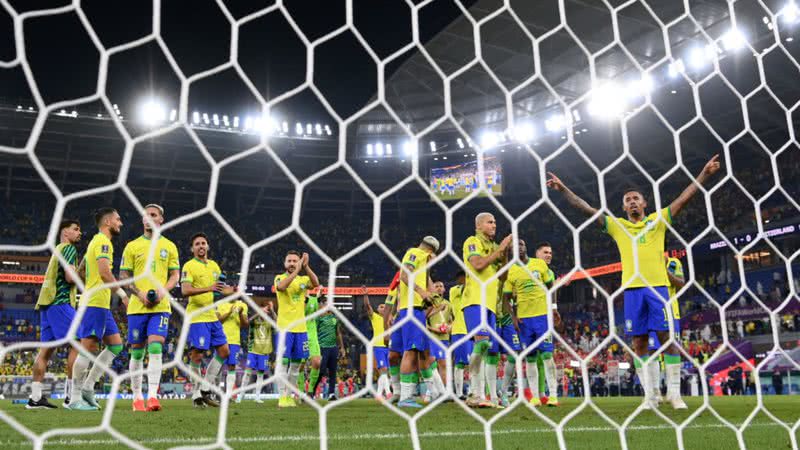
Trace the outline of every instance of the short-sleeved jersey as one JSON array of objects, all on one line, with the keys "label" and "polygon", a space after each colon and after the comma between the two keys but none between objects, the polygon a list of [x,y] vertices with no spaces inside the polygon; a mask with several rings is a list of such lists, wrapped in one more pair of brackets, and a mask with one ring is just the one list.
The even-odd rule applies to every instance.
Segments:
[{"label": "short-sleeved jersey", "polygon": [[249,329],[248,352],[250,353],[262,355],[270,355],[273,351],[273,341],[272,337],[273,333],[272,326],[268,321],[259,316],[257,316],[253,321]]},{"label": "short-sleeved jersey", "polygon": [[[482,236],[476,235],[470,237],[463,243],[463,261],[469,272],[466,278],[465,287],[462,294],[462,309],[467,306],[482,304],[481,287],[481,282],[488,280],[495,275],[500,266],[497,262],[490,264],[481,271],[475,270],[468,259],[473,256],[479,256],[484,257],[489,255],[497,249],[497,244],[489,240]],[[496,277],[494,280],[486,284],[485,297],[485,306],[495,314],[497,304],[499,283]]]},{"label": "short-sleeved jersey", "polygon": [[[536,258],[529,258],[525,266],[518,263],[513,265],[509,270],[508,275],[503,287],[503,294],[513,293],[516,298],[517,308],[517,318],[527,318],[547,315],[546,284],[552,282],[551,273],[547,265],[543,260]],[[526,272],[525,267],[531,272],[533,278]]]},{"label": "short-sleeved jersey", "polygon": [[[674,318],[679,319],[681,318],[678,298],[677,295],[678,288],[670,281],[668,287],[669,294],[671,301]],[[685,277],[682,265],[679,259],[671,257],[667,259],[667,270],[675,276],[681,278]]]},{"label": "short-sleeved jersey", "polygon": [[335,348],[337,345],[337,333],[338,319],[333,313],[321,315],[317,320],[317,325],[318,341],[321,348]]},{"label": "short-sleeved jersey", "polygon": [[242,301],[238,300],[217,305],[217,314],[224,315],[230,312],[230,315],[222,322],[223,330],[229,344],[240,345],[241,341],[241,330],[242,324],[240,314],[235,311],[235,308],[239,308],[247,317],[248,309],[247,304]]},{"label": "short-sleeved jersey", "polygon": [[[312,296],[308,296],[306,300],[305,311],[305,315],[308,316],[312,314],[318,310],[319,306],[318,297]],[[316,319],[306,319],[307,333],[307,337],[309,341],[315,340],[317,339],[317,335]]]},{"label": "short-sleeved jersey", "polygon": [[[670,208],[665,208],[658,212],[651,213],[643,220],[635,224],[625,219],[606,216],[603,231],[610,235],[615,241],[619,250],[622,264],[622,285],[632,281],[626,288],[669,286],[664,255],[665,249],[666,223],[672,224]],[[636,267],[632,240],[636,240],[638,253],[638,277],[636,273]]]},{"label": "short-sleeved jersey", "polygon": [[[215,261],[209,259],[204,262],[195,257],[184,264],[181,275],[181,283],[190,283],[193,288],[207,288],[212,286],[217,283],[221,270]],[[196,311],[214,303],[214,292],[207,292],[199,295],[190,296],[186,310],[186,314],[191,314]],[[209,309],[192,317],[191,323],[205,323],[218,321],[216,314],[214,309]]]},{"label": "short-sleeved jersey", "polygon": [[[155,247],[150,267],[151,277],[143,277],[135,282],[137,289],[144,293],[165,286],[169,278],[170,270],[180,270],[180,266],[177,248],[173,242],[161,235]],[[140,237],[128,243],[124,248],[120,270],[131,272],[135,278],[146,272],[148,255],[150,251],[151,239],[144,236]],[[128,301],[127,314],[136,314],[170,312],[171,308],[169,298],[164,298],[157,304],[151,308],[146,308],[143,301],[133,294]]]},{"label": "short-sleeved jersey", "polygon": [[371,327],[372,327],[373,337],[371,341],[374,347],[386,347],[383,336],[384,330],[384,320],[383,316],[374,311],[373,311],[370,317]]},{"label": "short-sleeved jersey", "polygon": [[[278,302],[278,317],[277,324],[280,329],[295,333],[306,332],[307,328],[305,317],[305,305],[307,289],[311,287],[309,276],[299,275],[294,278],[285,291],[278,291],[277,288],[279,282],[289,276],[288,272],[276,276],[274,280]],[[297,322],[291,329],[287,329],[292,322]]]},{"label": "short-sleeved jersey", "polygon": [[465,321],[462,309],[462,294],[464,287],[463,285],[452,286],[449,292],[449,299],[453,313],[454,318],[451,333],[454,334],[466,334],[467,332]]},{"label": "short-sleeved jersey", "polygon": [[[89,244],[85,256],[85,292],[97,288],[103,284],[102,278],[100,277],[98,261],[102,259],[106,259],[113,270],[113,245],[109,238],[103,233],[97,233],[92,239]],[[111,289],[106,287],[95,290],[91,296],[83,295],[81,300],[81,304],[85,304],[89,306],[110,309]]]},{"label": "short-sleeved jersey", "polygon": [[[438,306],[443,303],[446,305],[444,309],[433,314],[427,319],[428,324],[432,327],[437,329],[444,324],[448,325],[453,323],[453,317],[452,306],[448,301],[438,296],[434,296],[434,307]],[[450,334],[433,331],[430,332],[440,340],[449,340]]]},{"label": "short-sleeved jersey", "polygon": [[399,289],[395,288],[388,291],[386,301],[385,299],[385,304],[388,305],[393,305],[395,304],[397,299],[398,290]]},{"label": "short-sleeved jersey", "polygon": [[[74,284],[70,284],[67,280],[65,270],[61,265],[55,253],[50,258],[41,289],[34,309],[38,309],[42,306],[62,304],[75,304],[76,292],[76,288]],[[61,254],[67,263],[74,266],[77,260],[77,251],[74,245],[65,243],[61,243],[56,246],[55,251]]]},{"label": "short-sleeved jersey", "polygon": [[[409,269],[412,273],[416,272],[416,276],[409,276],[409,283],[414,283],[424,289],[428,288],[427,284],[428,276],[427,265],[430,255],[426,251],[419,248],[410,248],[405,254],[402,261],[403,266]],[[398,311],[407,307],[409,298],[409,289],[413,290],[413,285],[409,286],[401,281],[399,286],[397,304]],[[413,307],[423,307],[423,299],[418,293],[413,292]]]}]

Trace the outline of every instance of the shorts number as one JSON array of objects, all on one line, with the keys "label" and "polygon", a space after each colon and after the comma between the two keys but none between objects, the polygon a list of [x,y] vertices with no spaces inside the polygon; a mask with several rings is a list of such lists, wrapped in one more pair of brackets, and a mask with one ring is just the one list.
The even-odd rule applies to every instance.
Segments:
[{"label": "shorts number", "polygon": [[166,329],[168,325],[169,319],[168,317],[164,316],[162,316],[160,320],[160,323],[159,328],[163,328]]},{"label": "shorts number", "polygon": [[309,349],[309,343],[310,342],[306,341],[303,344],[303,351],[308,351]]}]

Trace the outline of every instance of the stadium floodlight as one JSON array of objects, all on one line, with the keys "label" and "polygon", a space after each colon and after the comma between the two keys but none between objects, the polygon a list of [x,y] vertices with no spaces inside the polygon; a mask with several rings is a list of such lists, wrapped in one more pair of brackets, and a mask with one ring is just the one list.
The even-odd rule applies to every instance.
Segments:
[{"label": "stadium floodlight", "polygon": [[149,126],[153,126],[166,120],[167,115],[166,110],[163,105],[158,99],[150,98],[143,102],[140,108],[140,116],[143,123]]},{"label": "stadium floodlight", "polygon": [[430,141],[430,146],[431,152],[435,152],[437,151],[436,142],[434,141]]},{"label": "stadium floodlight", "polygon": [[374,152],[373,151],[373,145],[371,144],[367,144],[366,147],[366,151],[368,156],[372,156]]},{"label": "stadium floodlight", "polygon": [[322,128],[321,124],[317,123],[316,122],[315,127],[314,125],[315,131],[318,136],[321,135],[322,135]]},{"label": "stadium floodlight", "polygon": [[566,121],[563,115],[559,114],[555,114],[549,118],[545,122],[545,127],[547,130],[552,132],[557,131],[564,129],[566,125]]},{"label": "stadium floodlight", "polygon": [[329,125],[326,124],[324,127],[325,132],[328,136],[332,135],[332,131]]},{"label": "stadium floodlight", "polygon": [[382,143],[379,142],[375,144],[375,154],[378,156],[383,156],[384,154],[384,147]]},{"label": "stadium floodlight", "polygon": [[387,156],[392,156],[393,152],[392,146],[391,144],[387,144],[386,143],[385,150]]},{"label": "stadium floodlight", "polygon": [[177,116],[177,111],[174,109],[173,108],[170,112],[170,116],[169,118],[170,122],[174,122],[176,120]]},{"label": "stadium floodlight", "polygon": [[226,128],[230,126],[230,122],[228,117],[227,115],[223,115],[222,118],[222,122]]},{"label": "stadium floodlight", "polygon": [[238,116],[234,116],[233,119],[233,127],[235,128],[239,128],[239,118]]},{"label": "stadium floodlight", "polygon": [[590,101],[587,108],[589,113],[594,116],[610,118],[619,116],[624,110],[625,107],[624,94],[623,90],[617,85],[613,83],[607,83],[593,90]]},{"label": "stadium floodlight", "polygon": [[203,113],[202,116],[204,124],[208,125],[210,122],[209,117],[207,113]]},{"label": "stadium floodlight", "polygon": [[297,122],[295,127],[295,131],[297,135],[303,135],[303,131],[304,131],[302,123],[298,122]]},{"label": "stadium floodlight", "polygon": [[491,131],[486,131],[481,134],[480,139],[480,145],[484,150],[488,150],[497,145],[499,141],[499,138],[495,132]]},{"label": "stadium floodlight", "polygon": [[670,64],[668,68],[668,73],[671,78],[674,78],[685,71],[685,65],[682,59],[678,59]]},{"label": "stadium floodlight", "polygon": [[513,130],[513,134],[516,141],[521,142],[529,142],[534,138],[535,132],[533,124],[529,122],[525,122],[515,126]]},{"label": "stadium floodlight", "polygon": [[793,23],[797,21],[800,16],[800,10],[794,1],[795,0],[790,0],[779,12],[778,14],[782,19],[785,23]]},{"label": "stadium floodlight", "polygon": [[724,48],[730,51],[738,50],[744,47],[747,43],[746,39],[744,35],[741,31],[736,28],[732,28],[722,36],[721,40]]},{"label": "stadium floodlight", "polygon": [[413,145],[412,141],[407,141],[403,143],[403,155],[408,156],[412,155]]},{"label": "stadium floodlight", "polygon": [[313,134],[313,127],[311,123],[307,123],[306,126],[306,134],[311,135]]},{"label": "stadium floodlight", "polygon": [[460,149],[463,149],[465,147],[464,143],[460,137],[458,138],[457,139],[457,143]]},{"label": "stadium floodlight", "polygon": [[213,114],[212,117],[212,121],[215,126],[219,126],[220,120],[219,121],[219,117],[217,114]]},{"label": "stadium floodlight", "polygon": [[699,69],[707,65],[710,61],[710,56],[712,59],[715,52],[709,45],[705,47],[693,47],[689,52],[688,60],[691,66],[697,69]]},{"label": "stadium floodlight", "polygon": [[200,122],[200,116],[199,112],[195,111],[192,115],[192,120],[194,124],[199,124]]},{"label": "stadium floodlight", "polygon": [[581,115],[578,109],[573,109],[572,112],[573,121],[578,122],[582,120]]},{"label": "stadium floodlight", "polygon": [[652,91],[654,84],[652,78],[649,74],[645,73],[640,77],[642,78],[632,81],[629,87],[626,91],[630,98],[634,98],[643,97]]}]

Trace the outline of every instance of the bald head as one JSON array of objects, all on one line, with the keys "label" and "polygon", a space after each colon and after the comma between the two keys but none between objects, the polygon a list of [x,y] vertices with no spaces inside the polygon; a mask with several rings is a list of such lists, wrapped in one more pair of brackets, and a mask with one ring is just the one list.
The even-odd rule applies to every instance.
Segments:
[{"label": "bald head", "polygon": [[487,212],[483,212],[478,214],[475,218],[475,223],[477,231],[483,234],[490,239],[494,239],[496,232],[496,223],[493,214]]}]

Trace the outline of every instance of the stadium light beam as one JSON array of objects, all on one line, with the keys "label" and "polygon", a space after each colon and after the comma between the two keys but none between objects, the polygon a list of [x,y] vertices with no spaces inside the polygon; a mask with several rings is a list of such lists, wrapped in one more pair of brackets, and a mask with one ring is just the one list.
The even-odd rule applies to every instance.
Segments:
[{"label": "stadium light beam", "polygon": [[378,156],[383,156],[384,154],[384,147],[382,143],[378,142],[375,146],[375,154]]},{"label": "stadium light beam", "polygon": [[613,83],[608,83],[593,90],[591,98],[587,108],[590,114],[594,116],[608,118],[618,117],[623,112],[625,107],[624,100],[624,92],[619,86]]},{"label": "stadium light beam", "polygon": [[367,144],[366,147],[366,151],[368,156],[372,156],[374,152],[373,151],[373,145],[371,144]]},{"label": "stadium light beam", "polygon": [[535,135],[535,131],[532,123],[526,122],[515,126],[513,130],[513,135],[515,140],[519,142],[528,142],[532,140]]},{"label": "stadium light beam", "polygon": [[[166,120],[167,116],[167,112],[162,102],[154,98],[151,98],[144,101],[140,109],[140,116],[143,123],[149,126],[153,126]],[[73,114],[74,117],[77,114]]]},{"label": "stadium light beam", "polygon": [[303,131],[304,131],[302,123],[298,122],[297,122],[295,127],[295,131],[297,135],[303,135]]},{"label": "stadium light beam", "polygon": [[778,15],[783,19],[784,23],[793,23],[797,21],[800,16],[800,10],[794,1],[795,0],[791,0],[779,11]]},{"label": "stadium light beam", "polygon": [[387,156],[391,156],[393,155],[393,151],[392,146],[391,144],[386,144],[385,148],[386,154]]},{"label": "stadium light beam", "polygon": [[560,114],[557,114],[552,116],[545,121],[545,127],[547,130],[552,132],[559,131],[565,128],[566,122],[564,116]]},{"label": "stadium light beam", "polygon": [[486,131],[480,135],[480,145],[482,149],[487,150],[491,149],[498,144],[499,140],[497,133],[490,131]]},{"label": "stadium light beam", "polygon": [[688,58],[689,62],[691,66],[698,69],[704,67],[708,63],[707,56],[707,52],[704,48],[700,47],[695,47],[690,50]]},{"label": "stadium light beam", "polygon": [[743,33],[739,29],[733,28],[725,33],[721,38],[723,46],[726,50],[733,51],[738,50],[742,48],[746,45],[747,41]]}]

